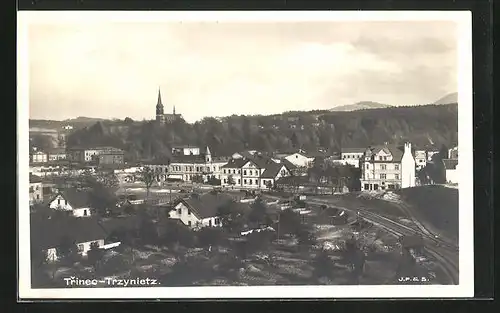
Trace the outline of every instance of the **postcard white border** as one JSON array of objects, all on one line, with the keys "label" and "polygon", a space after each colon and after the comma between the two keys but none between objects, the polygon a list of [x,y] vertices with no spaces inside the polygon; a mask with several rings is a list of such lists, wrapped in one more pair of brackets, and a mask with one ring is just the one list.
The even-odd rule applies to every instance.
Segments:
[{"label": "postcard white border", "polygon": [[[137,12],[101,11],[97,12],[73,11],[18,11],[18,59],[17,63],[18,109],[18,181],[19,187],[18,200],[19,205],[18,246],[19,298],[25,300],[36,298],[70,299],[141,298],[147,299],[194,298],[347,298],[430,298],[472,297],[474,289],[473,254],[473,178],[472,62],[472,21],[471,11],[309,11],[213,12],[206,11],[192,12]],[[29,139],[29,68],[28,25],[35,23],[52,23],[139,22],[150,23],[172,21],[194,22],[205,21],[232,22],[351,21],[431,21],[453,21],[458,23],[459,52],[458,59],[458,93],[459,109],[458,114],[459,136],[459,186],[459,227],[460,251],[459,272],[460,284],[453,286],[303,286],[200,287],[104,288],[32,289],[30,281],[30,234],[27,190],[29,185],[28,145]]]}]

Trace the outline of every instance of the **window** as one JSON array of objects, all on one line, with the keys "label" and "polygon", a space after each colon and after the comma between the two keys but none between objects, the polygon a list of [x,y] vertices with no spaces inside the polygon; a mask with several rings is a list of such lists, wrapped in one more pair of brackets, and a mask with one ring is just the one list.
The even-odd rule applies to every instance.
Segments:
[{"label": "window", "polygon": [[191,211],[192,210],[188,209],[188,215],[191,215]]},{"label": "window", "polygon": [[212,219],[210,219],[209,222],[209,227],[213,226],[212,225]]},{"label": "window", "polygon": [[380,174],[380,179],[386,179],[386,174]]},{"label": "window", "polygon": [[250,185],[252,184],[252,180],[250,178],[248,181]]},{"label": "window", "polygon": [[395,179],[397,180],[401,179],[399,177],[399,174],[395,174]]},{"label": "window", "polygon": [[60,200],[62,199],[58,198],[57,201],[58,205],[60,205]]},{"label": "window", "polygon": [[83,251],[84,249],[84,248],[83,244],[78,244],[77,247],[79,251]]},{"label": "window", "polygon": [[84,213],[83,215],[86,216],[88,215],[87,211],[85,208]]},{"label": "window", "polygon": [[219,225],[220,223],[220,222],[219,218],[215,218],[215,225]]},{"label": "window", "polygon": [[245,178],[244,180],[244,184],[247,184],[247,180]]},{"label": "window", "polygon": [[177,213],[180,214],[181,214],[181,208],[179,208],[178,210],[177,208]]},{"label": "window", "polygon": [[381,168],[382,170],[386,170],[386,164],[381,164]]},{"label": "window", "polygon": [[383,157],[381,156],[379,156],[379,160],[383,160]]},{"label": "window", "polygon": [[227,183],[227,179],[223,179],[223,182],[226,183]]},{"label": "window", "polygon": [[238,180],[238,184],[241,184],[241,180],[239,178]]},{"label": "window", "polygon": [[296,155],[296,160],[298,157],[298,155]]},{"label": "window", "polygon": [[247,171],[245,169],[243,173],[245,175],[247,175]]},{"label": "window", "polygon": [[255,183],[257,186],[258,184],[258,180],[256,178]]},{"label": "window", "polygon": [[188,221],[188,226],[191,227],[192,223],[191,221]]},{"label": "window", "polygon": [[366,169],[369,169],[369,164],[366,164]]},{"label": "window", "polygon": [[241,174],[241,170],[238,170],[238,174]]},{"label": "window", "polygon": [[369,184],[364,184],[364,190],[369,190]]},{"label": "window", "polygon": [[399,164],[395,164],[395,170],[399,170]]},{"label": "window", "polygon": [[385,156],[382,158],[385,160],[387,160],[387,157]]},{"label": "window", "polygon": [[36,196],[37,201],[38,200],[40,199],[40,195],[38,193]]},{"label": "window", "polygon": [[224,168],[223,173],[226,174],[226,169],[225,170]]}]

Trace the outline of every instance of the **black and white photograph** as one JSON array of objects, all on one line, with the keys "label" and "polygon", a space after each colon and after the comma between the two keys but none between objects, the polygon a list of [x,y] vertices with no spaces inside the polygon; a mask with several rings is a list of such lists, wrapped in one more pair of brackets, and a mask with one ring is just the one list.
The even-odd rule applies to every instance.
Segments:
[{"label": "black and white photograph", "polygon": [[86,299],[105,298],[295,298],[462,297],[474,295],[473,233],[472,56],[471,13],[466,11],[224,12],[146,12],[18,11],[18,253],[20,298]]}]

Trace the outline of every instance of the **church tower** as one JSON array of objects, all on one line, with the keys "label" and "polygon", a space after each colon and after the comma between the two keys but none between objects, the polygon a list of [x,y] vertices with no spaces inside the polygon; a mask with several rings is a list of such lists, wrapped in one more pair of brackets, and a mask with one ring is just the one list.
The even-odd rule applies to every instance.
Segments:
[{"label": "church tower", "polygon": [[165,121],[164,112],[164,108],[161,99],[160,87],[159,89],[158,92],[158,98],[156,108],[156,121],[163,124]]}]

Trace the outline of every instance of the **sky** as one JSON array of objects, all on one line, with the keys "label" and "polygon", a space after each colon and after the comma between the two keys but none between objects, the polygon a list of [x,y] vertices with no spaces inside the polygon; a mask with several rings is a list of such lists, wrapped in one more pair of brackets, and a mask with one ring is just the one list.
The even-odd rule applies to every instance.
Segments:
[{"label": "sky", "polygon": [[454,22],[436,21],[353,22],[243,22],[179,22],[170,21],[149,23],[48,23],[30,25],[28,34],[30,109],[30,118],[59,120],[81,116],[122,119],[128,117],[137,120],[154,118],[159,87],[166,113],[171,113],[173,106],[189,123],[207,116],[226,116],[234,114],[272,114],[286,111],[326,109],[362,101],[372,101],[394,105],[427,104],[457,90],[457,26]]}]

